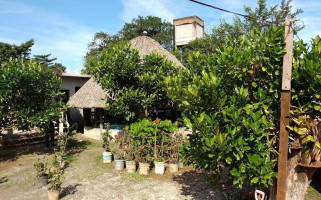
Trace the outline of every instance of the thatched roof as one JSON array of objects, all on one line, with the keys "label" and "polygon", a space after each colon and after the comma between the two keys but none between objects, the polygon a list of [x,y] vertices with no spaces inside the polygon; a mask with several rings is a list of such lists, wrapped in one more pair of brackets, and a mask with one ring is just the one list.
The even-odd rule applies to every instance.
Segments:
[{"label": "thatched roof", "polygon": [[[92,78],[86,82],[69,100],[67,104],[71,107],[80,108],[104,108],[106,104],[106,100],[107,91],[103,90],[101,86]],[[130,41],[131,43],[131,48],[139,50],[139,54],[142,58],[144,55],[148,55],[156,51],[159,54],[165,56],[169,60],[176,64],[176,65],[185,68],[182,64],[178,59],[165,49],[156,41],[146,36],[138,36]]]},{"label": "thatched roof", "polygon": [[70,98],[67,104],[71,107],[80,108],[104,108],[106,103],[105,98],[107,94],[107,92],[103,90],[101,86],[92,78],[91,78]]},{"label": "thatched roof", "polygon": [[138,36],[130,41],[131,45],[131,48],[136,49],[139,51],[139,54],[141,58],[145,55],[153,54],[152,53],[156,50],[157,54],[165,56],[169,61],[171,61],[177,65],[177,66],[184,67],[180,61],[173,55],[159,44],[158,42],[151,38],[147,36]]}]

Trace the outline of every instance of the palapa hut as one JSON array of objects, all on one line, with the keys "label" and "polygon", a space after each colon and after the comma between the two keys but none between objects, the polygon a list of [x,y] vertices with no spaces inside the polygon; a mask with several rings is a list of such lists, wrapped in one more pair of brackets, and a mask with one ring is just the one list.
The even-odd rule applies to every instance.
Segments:
[{"label": "palapa hut", "polygon": [[[69,100],[67,104],[71,108],[80,108],[84,109],[84,135],[96,139],[101,139],[101,133],[103,130],[103,124],[104,120],[103,118],[104,108],[106,104],[105,100],[107,95],[107,91],[103,90],[99,84],[91,78],[78,91]],[[149,37],[143,35],[135,38],[130,41],[131,45],[131,48],[138,50],[141,58],[145,55],[148,55],[156,51],[157,54],[165,56],[168,60],[173,62],[177,66],[184,68],[182,64],[178,59],[165,49],[156,41]],[[114,134],[120,132],[115,130]]]}]

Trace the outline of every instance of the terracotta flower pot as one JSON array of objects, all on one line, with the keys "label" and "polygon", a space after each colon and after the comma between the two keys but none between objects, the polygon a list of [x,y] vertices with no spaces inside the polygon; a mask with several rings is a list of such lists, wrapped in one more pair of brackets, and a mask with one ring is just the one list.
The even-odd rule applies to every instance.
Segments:
[{"label": "terracotta flower pot", "polygon": [[48,200],[59,200],[60,192],[60,190],[48,190]]}]

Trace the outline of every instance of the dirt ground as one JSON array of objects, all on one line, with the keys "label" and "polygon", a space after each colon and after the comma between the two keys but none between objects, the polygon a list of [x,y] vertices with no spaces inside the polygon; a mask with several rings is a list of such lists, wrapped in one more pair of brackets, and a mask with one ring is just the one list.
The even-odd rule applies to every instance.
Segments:
[{"label": "dirt ground", "polygon": [[[235,199],[240,200],[245,199],[245,195],[246,191],[234,189],[231,185],[223,181],[220,185],[220,190],[216,189],[205,183],[205,181],[210,175],[206,173],[199,172],[194,170],[190,167],[186,167],[174,175],[166,171],[165,175],[156,175],[152,172],[147,176],[140,175],[136,173],[130,175],[124,171],[119,172],[114,169],[113,164],[104,164],[102,161],[102,152],[101,143],[93,140],[85,139],[81,134],[77,134],[74,140],[70,141],[70,152],[67,158],[68,164],[66,170],[66,178],[62,185],[62,190],[60,199],[69,200],[97,200],[102,199],[125,200],[137,199],[140,200],[187,200],[191,199],[202,200],[208,199],[219,200],[231,200]],[[36,183],[36,172],[32,164],[39,158],[50,157],[54,151],[44,150],[43,146],[34,146],[30,148],[24,147],[17,149],[0,150],[0,200],[20,200],[24,199],[37,200],[47,200],[47,187],[39,187]],[[312,200],[321,198],[314,188],[309,188],[311,191],[307,194],[306,199]]]}]

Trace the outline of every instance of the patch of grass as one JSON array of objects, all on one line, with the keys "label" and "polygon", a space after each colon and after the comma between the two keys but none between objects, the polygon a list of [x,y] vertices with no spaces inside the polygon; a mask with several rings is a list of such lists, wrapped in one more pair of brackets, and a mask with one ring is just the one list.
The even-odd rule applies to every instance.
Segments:
[{"label": "patch of grass", "polygon": [[306,196],[305,197],[306,200],[312,200],[321,199],[321,194],[315,189],[311,186],[309,186],[307,192]]},{"label": "patch of grass", "polygon": [[135,181],[140,181],[144,180],[146,176],[144,175],[142,175],[136,172],[132,173],[123,173],[121,176],[122,179],[128,181],[132,181],[130,182]]}]

